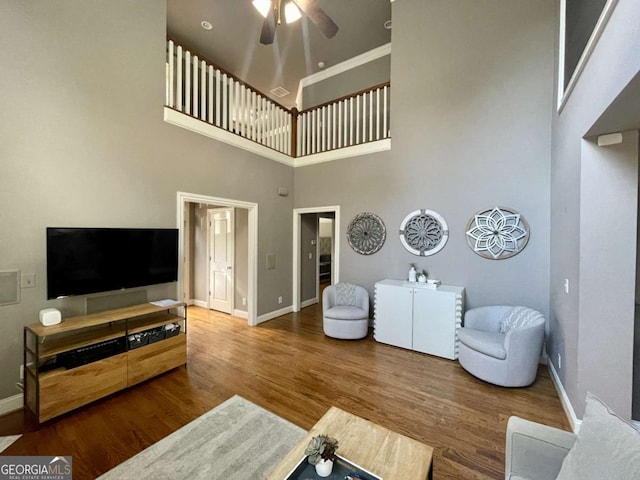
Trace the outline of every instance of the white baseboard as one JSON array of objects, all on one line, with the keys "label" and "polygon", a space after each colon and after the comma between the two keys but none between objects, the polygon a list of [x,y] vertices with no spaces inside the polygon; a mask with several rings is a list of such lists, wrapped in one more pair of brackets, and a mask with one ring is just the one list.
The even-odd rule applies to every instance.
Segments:
[{"label": "white baseboard", "polygon": [[0,416],[19,410],[23,408],[23,394],[20,393],[13,396],[2,399],[0,399]]},{"label": "white baseboard", "polygon": [[547,365],[553,382],[562,404],[564,410],[571,425],[572,429],[576,434],[579,431],[582,420],[578,419],[567,394],[558,375],[552,362],[550,360]]},{"label": "white baseboard", "polygon": [[264,322],[278,317],[293,312],[293,308],[291,305],[281,309],[264,314],[257,317],[257,325]]},{"label": "white baseboard", "polygon": [[232,315],[235,317],[243,318],[244,319],[248,319],[248,312],[246,311],[235,309],[234,308]]},{"label": "white baseboard", "polygon": [[300,308],[304,308],[314,304],[318,303],[318,298],[316,297],[313,298],[302,302],[301,301]]},{"label": "white baseboard", "polygon": [[197,300],[193,299],[192,302],[193,305],[203,308],[208,309],[208,305],[206,301]]}]

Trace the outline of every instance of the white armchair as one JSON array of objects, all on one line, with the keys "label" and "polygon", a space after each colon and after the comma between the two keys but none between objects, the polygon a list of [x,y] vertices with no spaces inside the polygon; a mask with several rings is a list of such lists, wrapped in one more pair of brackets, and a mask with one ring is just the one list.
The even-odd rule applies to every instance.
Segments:
[{"label": "white armchair", "polygon": [[464,327],[459,330],[459,361],[462,367],[473,375],[487,382],[506,387],[520,387],[530,385],[535,379],[544,339],[545,319],[540,312],[526,307],[518,306],[488,306],[468,310],[465,314]]},{"label": "white armchair", "polygon": [[341,339],[359,339],[367,336],[369,323],[369,296],[367,290],[360,286],[348,283],[342,282],[326,287],[323,292],[323,330],[326,336]]}]

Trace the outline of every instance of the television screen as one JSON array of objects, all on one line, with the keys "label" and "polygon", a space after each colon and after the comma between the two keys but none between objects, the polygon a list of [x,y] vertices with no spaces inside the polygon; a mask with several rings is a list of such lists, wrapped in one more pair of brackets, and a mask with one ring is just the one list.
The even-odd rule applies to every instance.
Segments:
[{"label": "television screen", "polygon": [[177,281],[178,261],[178,229],[84,228],[56,228],[48,227],[47,232],[47,299],[117,290]]}]

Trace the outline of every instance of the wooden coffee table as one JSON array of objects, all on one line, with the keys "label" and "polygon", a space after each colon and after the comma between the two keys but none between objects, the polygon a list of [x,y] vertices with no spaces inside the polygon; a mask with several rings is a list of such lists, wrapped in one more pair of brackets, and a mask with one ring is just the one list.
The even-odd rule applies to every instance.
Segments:
[{"label": "wooden coffee table", "polygon": [[304,456],[304,450],[312,437],[322,434],[326,434],[338,440],[339,446],[337,453],[341,456],[385,480],[424,480],[432,477],[431,467],[433,448],[403,435],[399,434],[366,420],[332,406],[329,411],[314,425],[308,433],[270,473],[267,480],[284,480]]}]

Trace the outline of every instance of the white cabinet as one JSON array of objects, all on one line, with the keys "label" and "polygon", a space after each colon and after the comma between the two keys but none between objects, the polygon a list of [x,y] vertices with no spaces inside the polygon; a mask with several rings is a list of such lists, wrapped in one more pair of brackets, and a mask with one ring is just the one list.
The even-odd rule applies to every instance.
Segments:
[{"label": "white cabinet", "polygon": [[434,289],[421,284],[397,280],[383,280],[375,284],[375,306],[374,337],[376,341],[450,359],[458,359],[458,343],[457,332],[461,325],[464,308],[464,287],[441,285]]}]

